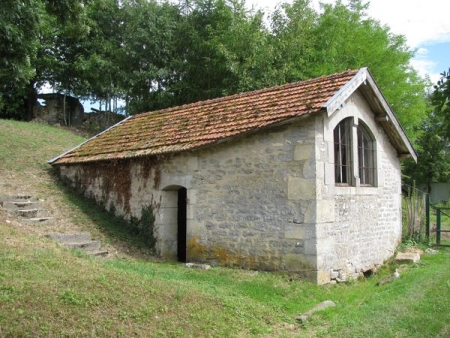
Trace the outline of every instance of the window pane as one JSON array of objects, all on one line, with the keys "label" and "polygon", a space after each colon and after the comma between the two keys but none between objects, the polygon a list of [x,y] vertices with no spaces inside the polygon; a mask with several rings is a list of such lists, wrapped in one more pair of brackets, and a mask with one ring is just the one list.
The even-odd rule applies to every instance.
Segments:
[{"label": "window pane", "polygon": [[352,151],[351,142],[351,119],[345,119],[335,128],[334,133],[334,151],[335,173],[335,183],[348,184],[350,183],[351,173],[351,155]]},{"label": "window pane", "polygon": [[358,161],[359,169],[360,183],[366,185],[375,185],[375,174],[376,170],[375,161],[375,154],[374,141],[373,139],[365,127],[361,123],[358,127]]}]

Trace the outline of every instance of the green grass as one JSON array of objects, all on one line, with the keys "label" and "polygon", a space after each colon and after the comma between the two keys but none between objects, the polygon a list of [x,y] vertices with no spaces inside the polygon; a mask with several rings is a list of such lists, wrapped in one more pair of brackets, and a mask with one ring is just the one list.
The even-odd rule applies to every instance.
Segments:
[{"label": "green grass", "polygon": [[[449,207],[449,203],[440,203],[433,206],[430,211],[430,226],[431,230],[430,237],[430,243],[436,244],[437,240],[436,236],[438,235],[436,231],[437,227],[437,212],[436,208],[445,208],[441,210],[441,214],[440,223],[441,230],[450,231],[450,209],[444,209]],[[440,245],[450,246],[450,232],[441,232]]]},{"label": "green grass", "polygon": [[47,125],[41,124],[20,122],[11,120],[4,120],[0,119],[0,169],[18,172],[47,169],[47,161],[67,150],[84,141],[83,137],[70,133],[63,129],[55,128]]},{"label": "green grass", "polygon": [[[106,260],[95,259],[60,248],[48,240],[26,234],[0,220],[0,263],[2,267],[0,274],[0,333],[8,337],[48,336],[99,337],[119,336],[158,337],[220,337],[277,336],[402,337],[446,337],[450,331],[450,287],[449,250],[440,250],[439,254],[423,256],[421,263],[401,268],[401,278],[383,286],[376,286],[376,282],[390,271],[387,267],[374,277],[346,284],[321,287],[297,280],[290,281],[285,275],[219,268],[214,268],[208,271],[188,269],[179,264],[160,263],[138,260]],[[293,318],[328,298],[338,306],[312,316],[305,324],[298,324]]]},{"label": "green grass", "polygon": [[[299,280],[290,280],[287,275],[221,268],[213,268],[209,271],[189,269],[180,264],[129,258],[97,259],[91,258],[78,251],[69,251],[11,221],[7,214],[0,210],[0,337],[446,337],[450,335],[450,248],[442,248],[437,255],[423,255],[420,263],[400,267],[401,278],[385,285],[377,286],[377,282],[391,273],[396,266],[390,263],[381,268],[374,276],[345,284],[318,286]],[[27,173],[21,182],[46,194],[58,196],[65,204],[65,212],[75,225],[95,227],[112,241],[117,237],[137,244],[116,221],[50,179],[46,160],[79,143],[82,139],[66,131],[46,126],[0,120],[0,140],[8,139],[8,146],[0,145],[0,172]],[[302,324],[293,319],[325,300],[333,300],[337,306],[315,314]],[[44,136],[50,140],[40,140],[36,135]],[[11,150],[15,141],[20,145]],[[36,181],[34,177],[40,177],[44,182]],[[30,158],[24,155],[32,151]]]}]

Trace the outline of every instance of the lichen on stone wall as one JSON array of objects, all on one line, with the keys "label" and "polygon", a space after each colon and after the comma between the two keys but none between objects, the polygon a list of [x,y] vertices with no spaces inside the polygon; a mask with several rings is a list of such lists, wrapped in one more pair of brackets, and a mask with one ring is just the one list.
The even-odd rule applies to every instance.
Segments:
[{"label": "lichen on stone wall", "polygon": [[[124,159],[82,164],[77,171],[74,183],[77,189],[81,191],[89,197],[95,198],[98,203],[106,205],[114,205],[115,208],[122,208],[124,215],[130,215],[131,210],[132,180],[132,174],[131,169],[133,164],[140,166],[141,170],[140,174],[143,180],[143,186],[146,187],[149,179],[153,173],[153,188],[158,189],[161,178],[161,164],[163,160],[161,156],[145,157],[132,160]],[[94,190],[98,190],[101,194],[97,196],[92,196]]]},{"label": "lichen on stone wall", "polygon": [[212,262],[220,266],[227,267],[236,267],[248,269],[257,269],[264,260],[262,257],[248,257],[241,253],[230,252],[232,251],[219,245],[215,245],[207,246],[201,243],[201,238],[198,234],[188,239],[187,248],[188,259],[192,261],[203,262]]},{"label": "lichen on stone wall", "polygon": [[130,230],[136,235],[143,239],[146,244],[152,251],[154,253],[156,248],[157,238],[155,234],[155,214],[156,210],[155,206],[150,204],[150,205],[142,207],[141,216],[140,218],[132,217],[129,222]]}]

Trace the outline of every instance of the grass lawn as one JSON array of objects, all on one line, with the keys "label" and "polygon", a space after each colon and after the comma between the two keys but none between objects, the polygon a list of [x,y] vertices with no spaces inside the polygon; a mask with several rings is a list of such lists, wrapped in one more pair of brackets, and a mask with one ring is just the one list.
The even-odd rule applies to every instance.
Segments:
[{"label": "grass lawn", "polygon": [[[204,270],[188,269],[182,264],[119,256],[108,259],[92,258],[80,252],[63,249],[37,232],[23,226],[0,209],[0,337],[446,337],[450,336],[450,248],[441,248],[436,255],[424,254],[418,264],[399,266],[401,278],[380,287],[375,284],[398,267],[389,262],[371,277],[344,284],[317,286],[301,280],[290,280],[287,275],[223,268]],[[10,190],[22,184],[45,197],[49,194],[64,202],[64,213],[75,226],[88,227],[90,231],[97,231],[114,243],[117,231],[104,231],[111,224],[101,211],[86,207],[81,200],[73,197],[51,180],[45,161],[84,140],[67,131],[40,125],[0,120],[0,176],[0,189]],[[303,313],[325,300],[332,300],[337,306],[315,314],[304,323],[297,322],[294,317]],[[8,180],[12,177],[21,177],[20,182],[13,183]]]}]

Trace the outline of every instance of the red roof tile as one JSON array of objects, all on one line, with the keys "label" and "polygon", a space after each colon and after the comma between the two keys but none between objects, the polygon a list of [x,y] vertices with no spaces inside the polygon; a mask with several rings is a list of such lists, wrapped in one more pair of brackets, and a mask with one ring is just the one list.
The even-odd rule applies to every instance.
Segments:
[{"label": "red roof tile", "polygon": [[359,71],[355,70],[309,80],[221,98],[191,104],[133,116],[91,139],[74,149],[53,160],[53,164],[73,163],[161,154],[194,149],[245,133],[255,131],[284,121],[289,119],[319,112],[327,101]]}]

